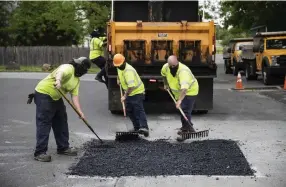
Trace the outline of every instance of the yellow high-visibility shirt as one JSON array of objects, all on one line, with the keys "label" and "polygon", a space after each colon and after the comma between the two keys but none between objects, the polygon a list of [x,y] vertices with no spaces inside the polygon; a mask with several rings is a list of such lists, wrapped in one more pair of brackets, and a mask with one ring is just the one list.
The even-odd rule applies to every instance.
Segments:
[{"label": "yellow high-visibility shirt", "polygon": [[187,91],[186,95],[189,96],[193,96],[198,95],[199,89],[198,81],[197,80],[194,76],[189,68],[185,65],[179,62],[179,66],[176,74],[174,78],[172,74],[171,75],[170,67],[169,69],[168,63],[164,64],[164,65],[161,70],[161,75],[164,77],[166,77],[170,89],[174,95],[177,101],[180,95],[180,90],[183,89],[187,89]]},{"label": "yellow high-visibility shirt", "polygon": [[36,91],[40,93],[49,95],[53,100],[58,100],[62,97],[58,91],[56,89],[54,85],[56,81],[56,75],[57,71],[62,71],[63,73],[60,90],[65,94],[67,93],[71,93],[72,95],[76,96],[80,93],[79,92],[80,79],[74,75],[74,70],[75,72],[73,65],[69,64],[65,64],[61,65],[51,73],[45,78],[38,83],[35,89]]},{"label": "yellow high-visibility shirt", "polygon": [[129,88],[134,87],[136,88],[128,95],[131,96],[138,94],[141,94],[145,92],[145,88],[144,84],[136,71],[132,66],[126,63],[126,66],[124,70],[121,70],[117,68],[118,77],[121,85],[124,91],[125,91]]},{"label": "yellow high-visibility shirt", "polygon": [[105,37],[100,37],[98,38],[92,38],[91,42],[90,43],[90,50],[89,59],[94,59],[100,56],[104,56],[104,52],[103,41],[107,38]]}]

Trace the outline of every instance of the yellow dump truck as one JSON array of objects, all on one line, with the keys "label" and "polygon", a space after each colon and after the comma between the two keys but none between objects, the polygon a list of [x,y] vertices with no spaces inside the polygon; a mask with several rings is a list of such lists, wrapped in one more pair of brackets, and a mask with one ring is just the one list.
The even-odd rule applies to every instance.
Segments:
[{"label": "yellow dump truck", "polygon": [[253,41],[253,48],[245,48],[242,53],[242,57],[245,64],[245,70],[246,78],[249,80],[253,79],[257,79],[257,75],[262,75],[263,81],[265,85],[273,84],[278,80],[284,80],[284,76],[286,75],[286,31],[279,32],[259,32],[254,36]]},{"label": "yellow dump truck", "polygon": [[253,45],[253,38],[234,38],[229,41],[229,44],[223,56],[224,62],[224,66],[225,74],[229,74],[233,73],[233,75],[237,76],[238,72],[242,70],[244,71],[245,69],[244,64],[241,57],[242,49],[245,46]]},{"label": "yellow dump truck", "polygon": [[200,22],[198,14],[198,1],[171,1],[159,2],[137,1],[132,2],[124,1],[115,1],[113,5],[114,9],[114,19],[108,22],[107,33],[107,59],[108,61],[107,72],[109,83],[108,87],[109,109],[112,113],[121,112],[122,108],[120,100],[120,94],[118,85],[116,83],[117,71],[112,65],[112,58],[114,54],[119,53],[124,55],[128,63],[135,68],[142,79],[146,88],[144,105],[152,108],[156,107],[159,110],[164,107],[166,103],[173,102],[167,92],[163,90],[163,83],[161,75],[161,68],[167,62],[167,58],[171,55],[177,55],[179,61],[187,65],[192,71],[198,80],[200,88],[199,95],[194,108],[198,112],[205,113],[213,108],[213,80],[216,76],[215,49],[215,27],[213,21],[207,22]]}]

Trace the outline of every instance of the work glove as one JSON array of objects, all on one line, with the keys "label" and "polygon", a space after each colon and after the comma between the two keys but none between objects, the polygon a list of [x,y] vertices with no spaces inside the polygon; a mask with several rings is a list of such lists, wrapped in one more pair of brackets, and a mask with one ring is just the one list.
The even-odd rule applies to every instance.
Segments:
[{"label": "work glove", "polygon": [[59,89],[61,88],[61,84],[60,80],[56,80],[55,85],[56,88]]},{"label": "work glove", "polygon": [[164,84],[164,88],[165,90],[169,90],[169,86]]}]

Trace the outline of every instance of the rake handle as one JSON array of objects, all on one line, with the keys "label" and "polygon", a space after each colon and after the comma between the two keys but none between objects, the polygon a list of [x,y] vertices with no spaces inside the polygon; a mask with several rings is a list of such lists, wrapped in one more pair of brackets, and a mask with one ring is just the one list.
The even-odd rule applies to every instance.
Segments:
[{"label": "rake handle", "polygon": [[[76,107],[72,104],[70,100],[58,89],[57,89],[59,92],[70,105],[79,116],[80,116],[80,114]],[[87,126],[96,136],[100,141],[102,143],[103,143],[102,139],[100,139],[98,135],[97,135],[93,129],[86,120],[87,119],[82,119],[83,121]]]},{"label": "rake handle", "polygon": [[[180,106],[179,109],[179,110],[182,115],[184,118],[193,129],[192,125],[188,119],[185,114],[182,110]],[[173,100],[176,105],[176,100],[175,99],[171,93],[169,89],[167,89],[167,90],[169,94]]]},{"label": "rake handle", "polygon": [[[124,113],[124,117],[126,117],[126,111],[125,104],[126,103],[122,102],[123,111]],[[120,83],[120,90],[121,98],[123,96],[122,87]]]}]

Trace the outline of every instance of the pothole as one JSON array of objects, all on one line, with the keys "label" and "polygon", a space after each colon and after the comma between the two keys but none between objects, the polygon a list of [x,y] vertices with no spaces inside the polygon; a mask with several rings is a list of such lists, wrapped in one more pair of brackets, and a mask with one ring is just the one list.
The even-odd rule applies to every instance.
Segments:
[{"label": "pothole", "polygon": [[69,175],[88,176],[115,177],[126,176],[144,176],[189,175],[221,175],[250,176],[254,175],[253,170],[250,168],[249,164],[235,141],[227,140],[211,140],[197,141],[189,143],[173,143],[162,140],[150,141],[144,140],[140,140],[132,142],[126,142],[122,143],[110,141],[116,148],[97,148],[98,142],[94,140],[86,144],[84,154],[75,165],[70,168]]}]

